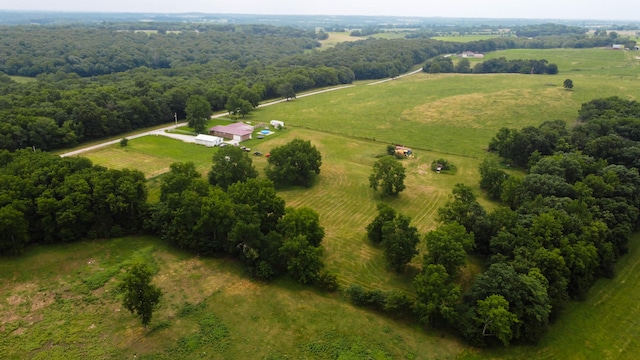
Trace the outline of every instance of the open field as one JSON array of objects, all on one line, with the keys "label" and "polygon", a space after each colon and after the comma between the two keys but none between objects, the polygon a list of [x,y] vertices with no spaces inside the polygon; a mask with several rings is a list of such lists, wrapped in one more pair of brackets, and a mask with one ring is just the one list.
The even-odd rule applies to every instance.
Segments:
[{"label": "open field", "polygon": [[338,43],[350,41],[355,41],[364,40],[364,37],[356,37],[350,36],[350,32],[328,32],[329,37],[327,39],[319,41],[321,44],[320,50],[325,50],[332,47],[336,46]]},{"label": "open field", "polygon": [[18,83],[23,83],[34,82],[38,80],[34,77],[15,76],[9,76],[12,80]]},{"label": "open field", "polygon": [[[400,359],[454,358],[465,348],[452,337],[426,332],[414,325],[395,321],[352,306],[332,296],[322,294],[284,279],[268,284],[253,281],[244,276],[240,264],[224,259],[203,259],[172,249],[152,238],[123,238],[111,240],[31,248],[21,258],[2,258],[0,265],[0,351],[3,359],[77,359],[81,358],[150,359],[330,359],[342,356],[353,358]],[[149,327],[145,330],[136,318],[122,307],[114,290],[117,276],[135,258],[152,262],[157,272],[154,281],[165,293]]]},{"label": "open field", "polygon": [[[383,154],[388,143],[400,143],[415,148],[416,159],[402,161],[407,169],[406,189],[399,197],[386,199],[395,209],[411,217],[422,234],[436,226],[435,215],[457,181],[478,189],[477,165],[488,154],[483,150],[496,131],[503,126],[521,127],[558,119],[573,123],[581,104],[594,98],[617,95],[636,100],[640,95],[638,64],[630,52],[564,49],[560,50],[513,50],[488,55],[542,59],[558,64],[561,73],[555,76],[502,74],[496,75],[431,75],[422,73],[371,86],[362,85],[258,109],[245,119],[255,123],[277,119],[285,121],[288,129],[261,140],[253,140],[245,145],[263,152],[297,137],[310,140],[323,155],[322,173],[312,189],[294,188],[278,192],[290,206],[308,206],[318,212],[326,233],[323,245],[327,267],[338,272],[341,285],[357,283],[369,289],[397,287],[411,293],[411,279],[421,258],[416,257],[405,275],[395,275],[385,269],[381,251],[367,242],[364,227],[373,219],[378,198],[368,187],[368,176],[376,156]],[[192,348],[216,358],[285,358],[336,358],[340,351],[367,349],[396,358],[523,358],[630,358],[639,350],[637,326],[640,309],[634,301],[634,291],[640,286],[640,237],[631,242],[631,253],[618,264],[618,278],[599,281],[584,303],[572,303],[539,347],[515,347],[495,352],[474,350],[433,333],[351,306],[339,296],[327,296],[282,279],[269,286],[245,279],[236,263],[223,259],[202,259],[171,250],[157,243],[150,252],[159,268],[158,284],[172,291],[147,335],[127,313],[119,313],[116,319],[103,320],[105,337],[74,340],[95,352],[94,340],[103,345],[109,355],[157,353],[168,359],[183,337],[202,330],[194,317],[180,315],[186,301],[194,305],[206,299],[206,314],[215,314],[214,322],[224,337],[208,348],[196,342]],[[108,166],[141,168],[149,177],[162,171],[173,161],[193,161],[204,174],[208,169],[213,150],[161,137],[134,138],[125,149],[117,146],[87,154],[94,162]],[[0,283],[0,299],[13,299],[14,294],[30,300],[28,292],[43,286],[37,282],[39,271],[52,273],[43,279],[71,279],[88,274],[72,268],[70,275],[62,275],[45,268],[16,273],[25,279]],[[442,156],[459,167],[455,175],[435,174],[428,169],[430,162]],[[45,313],[27,326],[13,324],[3,345],[11,346],[16,332],[23,335],[45,321]],[[152,239],[138,239],[142,247],[115,245],[131,255],[121,255],[122,261],[155,243]],[[12,356],[27,354],[35,357],[47,341],[35,340],[24,353],[18,346]],[[102,310],[86,305],[88,319],[80,323],[84,334]],[[561,82],[570,77],[575,85],[573,92],[564,90]],[[261,174],[266,164],[265,157],[252,157]],[[27,300],[18,303],[18,312],[33,306]],[[474,265],[464,273],[473,275]],[[481,197],[482,205],[493,206]],[[107,304],[118,305],[112,297]],[[63,321],[56,315],[53,324]],[[8,310],[9,300],[1,303]],[[22,266],[19,258],[13,266]],[[32,287],[19,284],[34,282]]]}]

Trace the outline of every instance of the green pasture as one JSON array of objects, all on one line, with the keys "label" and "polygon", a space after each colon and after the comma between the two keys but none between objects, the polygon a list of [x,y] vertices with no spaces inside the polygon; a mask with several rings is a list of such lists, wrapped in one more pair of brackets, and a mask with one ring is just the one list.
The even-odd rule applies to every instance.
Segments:
[{"label": "green pasture", "polygon": [[[0,264],[0,351],[3,359],[187,359],[330,359],[342,356],[346,358],[405,359],[455,358],[465,347],[451,336],[425,331],[416,325],[393,320],[351,305],[341,300],[339,295],[327,295],[285,279],[270,284],[254,281],[244,275],[240,264],[230,260],[201,258],[175,250],[153,238],[131,237],[117,239],[29,248],[23,256],[15,258],[2,258]],[[121,271],[134,261],[140,259],[151,263],[157,272],[153,280],[162,290],[164,295],[149,327],[145,329],[135,317],[122,307],[114,287]]]},{"label": "green pasture", "polygon": [[117,144],[105,147],[82,154],[97,164],[116,169],[129,168],[140,170],[149,178],[167,172],[171,163],[192,161],[203,174],[207,172],[211,165],[211,159],[216,148],[212,148],[188,143],[160,135],[156,136],[151,135],[130,140],[125,148]]},{"label": "green pasture", "polygon": [[[393,143],[400,143],[417,148],[476,157],[484,156],[487,144],[498,129],[504,127],[536,126],[545,121],[561,119],[572,125],[582,103],[601,97],[616,96],[637,99],[640,94],[640,61],[634,58],[639,52],[621,52],[598,49],[555,49],[551,50],[513,50],[491,53],[487,58],[496,57],[545,59],[559,66],[560,73],[556,75],[486,74],[417,74],[370,86],[358,86],[303,98],[255,111],[251,118],[263,120],[275,118],[285,121],[288,125]],[[573,91],[566,91],[562,85],[565,78],[572,78],[574,85]]]}]

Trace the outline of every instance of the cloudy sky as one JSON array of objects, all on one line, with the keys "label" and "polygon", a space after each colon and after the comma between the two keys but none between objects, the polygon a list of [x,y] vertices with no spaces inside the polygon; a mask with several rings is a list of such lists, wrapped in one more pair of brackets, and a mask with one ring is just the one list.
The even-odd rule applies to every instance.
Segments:
[{"label": "cloudy sky", "polygon": [[640,21],[640,0],[538,0],[527,1],[509,0],[350,0],[171,0],[108,0],[98,1],[74,0],[0,0],[0,10],[37,10],[111,12],[143,12],[166,13],[189,12],[243,14],[292,14],[315,15],[388,15],[395,16],[512,18],[629,20]]}]

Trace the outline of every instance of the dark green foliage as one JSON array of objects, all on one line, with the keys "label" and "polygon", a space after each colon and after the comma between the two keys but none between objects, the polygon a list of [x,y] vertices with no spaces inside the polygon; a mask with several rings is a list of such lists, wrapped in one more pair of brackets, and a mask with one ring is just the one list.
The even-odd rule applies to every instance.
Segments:
[{"label": "dark green foliage", "polygon": [[313,184],[316,176],[320,173],[320,169],[322,162],[322,158],[320,153],[315,146],[312,146],[310,141],[306,141],[301,139],[295,139],[286,144],[272,149],[271,154],[268,160],[269,165],[266,171],[267,177],[279,186],[299,185],[309,187]]},{"label": "dark green foliage", "polygon": [[141,318],[141,322],[145,327],[150,323],[154,309],[157,305],[162,295],[161,290],[151,283],[152,279],[152,275],[147,265],[141,263],[137,263],[130,267],[123,276],[118,286],[119,291],[123,292],[123,306],[127,309]]},{"label": "dark green foliage", "polygon": [[534,60],[512,59],[508,60],[501,56],[500,58],[492,59],[479,63],[474,66],[473,73],[509,73],[532,74],[555,74],[558,72],[556,64],[549,64],[547,60],[543,59],[539,60]]},{"label": "dark green foliage", "polygon": [[441,222],[448,223],[456,222],[463,226],[469,232],[477,232],[486,214],[484,210],[477,201],[472,189],[464,184],[456,184],[452,192],[452,199],[437,211]]},{"label": "dark green foliage", "polygon": [[383,239],[383,228],[386,223],[393,220],[396,216],[395,210],[385,203],[378,203],[377,207],[378,213],[376,217],[371,223],[367,225],[366,229],[369,240],[376,244],[382,243]]},{"label": "dark green foliage", "polygon": [[287,208],[283,217],[279,221],[277,225],[277,231],[284,236],[290,238],[299,235],[305,235],[310,244],[318,248],[325,234],[324,229],[320,224],[318,214],[313,210],[306,207],[301,208]]},{"label": "dark green foliage", "polygon": [[370,187],[376,191],[380,187],[382,196],[396,195],[405,189],[404,180],[406,176],[404,166],[397,160],[393,157],[389,156],[385,156],[374,163],[372,173],[369,178]]},{"label": "dark green foliage", "polygon": [[425,261],[425,266],[421,272],[414,278],[414,286],[417,296],[416,313],[422,323],[429,325],[438,325],[453,324],[457,317],[455,306],[460,299],[461,293],[460,287],[451,281],[451,279],[444,266],[437,264],[428,264]]},{"label": "dark green foliage", "polygon": [[126,147],[128,145],[128,141],[130,141],[126,138],[122,138],[119,143],[121,147]]},{"label": "dark green foliage", "polygon": [[405,294],[395,290],[384,292],[378,289],[368,290],[357,284],[351,284],[345,291],[346,296],[350,299],[352,303],[356,305],[369,307],[381,312],[401,317],[409,316],[413,313],[414,307],[414,301]]},{"label": "dark green foliage", "polygon": [[308,241],[304,235],[298,235],[293,237],[285,239],[280,250],[283,257],[287,259],[287,268],[292,277],[297,281],[302,284],[312,283],[316,281],[324,265],[322,261],[322,250],[314,246]]},{"label": "dark green foliage", "polygon": [[450,163],[448,160],[441,158],[438,159],[433,161],[431,165],[431,170],[434,171],[446,173],[450,174],[454,174],[456,172],[457,168],[454,164]]},{"label": "dark green foliage", "polygon": [[61,158],[57,156],[32,150],[21,150],[14,153],[1,152],[2,163],[0,169],[0,226],[3,230],[0,236],[0,251],[20,252],[23,247],[29,243],[47,243],[68,242],[86,238],[117,236],[138,232],[141,228],[147,212],[145,178],[141,172],[130,170],[108,170],[102,167],[93,166],[86,158]]},{"label": "dark green foliage", "polygon": [[213,156],[213,164],[208,175],[208,179],[210,184],[219,186],[225,190],[232,184],[238,182],[243,182],[251,178],[256,178],[258,173],[253,164],[251,159],[245,151],[238,147],[234,146],[226,146],[219,149]]},{"label": "dark green foliage", "polygon": [[391,144],[388,144],[386,150],[387,155],[394,156],[395,154],[395,145]]},{"label": "dark green foliage", "polygon": [[[536,268],[524,274],[518,273],[509,265],[499,263],[493,265],[484,273],[478,276],[471,289],[467,303],[472,309],[478,306],[477,300],[483,300],[492,295],[501,295],[510,305],[509,311],[515,315],[518,320],[512,327],[513,339],[522,342],[529,342],[534,343],[540,340],[548,326],[551,307],[544,278]],[[483,327],[478,323],[475,336],[482,337]]]},{"label": "dark green foliage", "polygon": [[565,79],[563,83],[563,87],[568,90],[571,90],[573,87],[573,81],[570,79]]},{"label": "dark green foliage", "polygon": [[480,183],[480,188],[486,191],[489,196],[494,199],[500,199],[502,192],[502,183],[508,178],[508,174],[499,168],[498,164],[495,160],[485,159],[480,165],[479,170],[481,178]]},{"label": "dark green foliage", "polygon": [[409,217],[399,214],[391,221],[386,221],[382,228],[382,242],[384,249],[384,256],[387,263],[394,271],[401,272],[405,269],[406,265],[414,256],[418,254],[416,247],[419,242],[419,237],[416,227],[409,225],[411,220]]},{"label": "dark green foliage", "polygon": [[330,292],[336,292],[339,288],[338,278],[336,273],[324,269],[319,272],[315,284],[321,289]]},{"label": "dark green foliage", "polygon": [[460,268],[465,263],[467,254],[474,246],[474,237],[473,233],[467,233],[464,227],[454,221],[442,226],[428,233],[425,237],[428,252],[424,258],[425,264],[431,264],[442,265],[450,276],[456,278]]},{"label": "dark green foliage", "polygon": [[205,132],[205,125],[209,119],[211,114],[211,105],[204,96],[200,95],[191,95],[186,104],[185,110],[187,122],[189,127],[193,128],[195,132],[199,134]]}]

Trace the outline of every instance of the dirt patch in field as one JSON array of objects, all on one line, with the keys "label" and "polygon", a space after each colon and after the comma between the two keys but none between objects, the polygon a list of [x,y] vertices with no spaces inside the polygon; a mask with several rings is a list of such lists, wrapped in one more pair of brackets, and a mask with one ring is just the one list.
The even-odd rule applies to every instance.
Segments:
[{"label": "dirt patch in field", "polygon": [[529,116],[525,107],[537,104],[546,104],[562,102],[564,97],[558,95],[558,89],[553,88],[544,91],[522,90],[511,90],[488,94],[478,93],[454,96],[441,99],[404,111],[402,115],[402,120],[424,123],[445,123],[456,126],[476,128],[484,127],[486,123],[492,119],[502,119],[506,117],[519,118]]},{"label": "dirt patch in field", "polygon": [[42,292],[38,292],[32,297],[31,304],[31,311],[37,311],[54,303],[55,301],[54,295],[52,293]]}]

